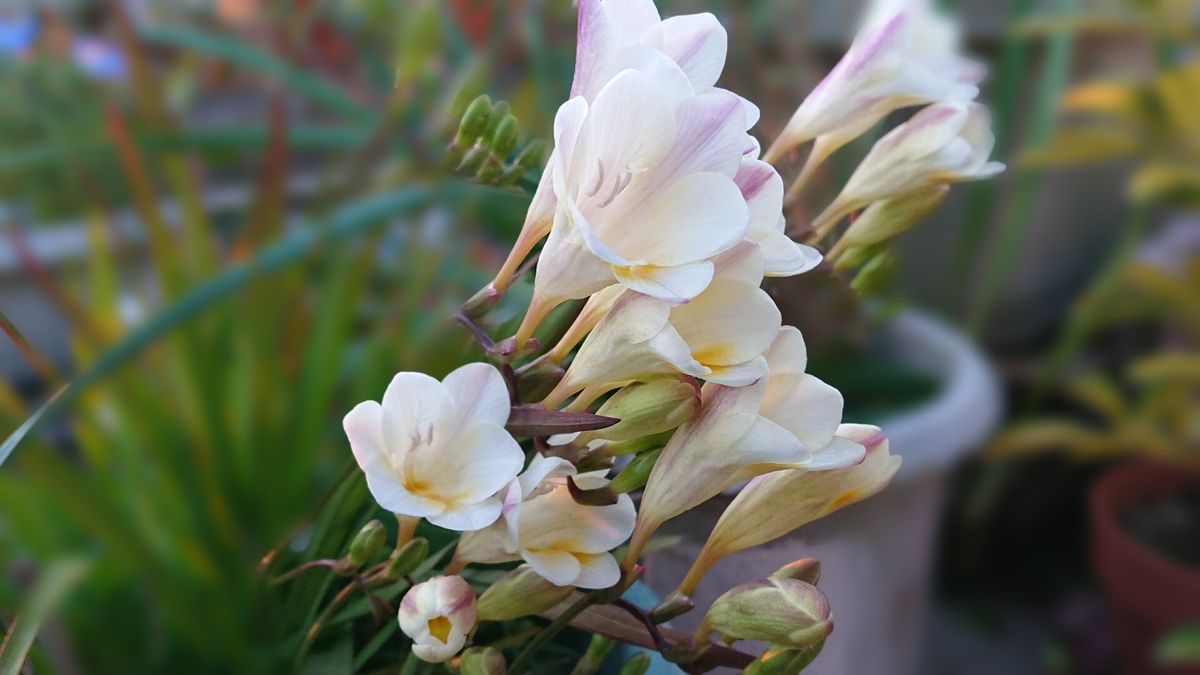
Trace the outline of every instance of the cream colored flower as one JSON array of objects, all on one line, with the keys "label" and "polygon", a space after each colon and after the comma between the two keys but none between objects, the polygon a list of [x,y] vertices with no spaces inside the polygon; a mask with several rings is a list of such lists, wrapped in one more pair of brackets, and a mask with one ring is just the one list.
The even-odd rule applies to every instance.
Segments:
[{"label": "cream colored flower", "polygon": [[518,475],[524,462],[523,450],[504,428],[510,412],[509,393],[501,375],[491,364],[469,364],[449,374],[442,382],[420,373],[398,373],[385,391],[382,404],[372,401],[359,404],[346,416],[343,424],[355,457],[366,478],[371,495],[386,509],[401,515],[426,518],[440,527],[463,531],[476,530],[492,524],[501,514],[501,499],[495,495]]},{"label": "cream colored flower", "polygon": [[804,525],[839,509],[877,494],[885,487],[899,468],[900,458],[889,454],[887,439],[877,427],[861,425],[842,425],[837,432],[837,438],[866,450],[861,463],[835,470],[815,471],[810,468],[799,468],[774,472],[753,479],[737,496],[722,515],[679,590],[689,596],[711,565],[725,556],[775,540]]},{"label": "cream colored flower", "polygon": [[807,355],[803,339],[795,328],[783,327],[765,356],[769,374],[749,387],[735,388],[712,383],[704,385],[700,414],[677,431],[659,455],[645,489],[631,549],[636,555],[652,533],[664,522],[700,504],[740,481],[781,469],[829,470],[854,465],[863,459],[863,446],[835,436],[842,415],[842,396],[834,389],[806,372]]},{"label": "cream colored flower", "polygon": [[529,468],[510,488],[505,499],[505,519],[486,529],[463,536],[455,555],[463,562],[498,563],[522,559],[537,573],[555,585],[589,588],[608,588],[620,579],[620,568],[610,552],[624,542],[632,531],[636,515],[633,503],[627,495],[620,495],[616,504],[603,506],[581,505],[573,499],[565,478],[571,475],[579,488],[590,491],[608,484],[602,472],[575,474],[574,467],[564,460],[539,456],[532,461]]},{"label": "cream colored flower", "polygon": [[985,74],[984,66],[962,56],[960,31],[956,23],[933,7],[931,0],[876,0],[862,28],[844,57],[802,103],[768,154],[768,161],[774,162],[785,152],[811,140],[818,140],[809,165],[810,170],[839,148],[864,133],[893,111],[907,107],[937,102],[971,101],[979,94],[977,84]]},{"label": "cream colored flower", "polygon": [[749,209],[749,222],[747,239],[758,246],[764,258],[764,274],[768,277],[789,277],[804,273],[816,267],[823,260],[821,255],[815,248],[794,242],[785,234],[786,222],[782,212],[784,193],[783,181],[773,166],[762,161],[745,157],[735,178]]},{"label": "cream colored flower", "polygon": [[476,599],[474,591],[468,583],[458,576],[437,576],[414,586],[405,594],[398,611],[398,619],[401,630],[413,641],[412,653],[426,662],[441,663],[448,661],[462,650],[470,633],[474,630],[476,623]]}]

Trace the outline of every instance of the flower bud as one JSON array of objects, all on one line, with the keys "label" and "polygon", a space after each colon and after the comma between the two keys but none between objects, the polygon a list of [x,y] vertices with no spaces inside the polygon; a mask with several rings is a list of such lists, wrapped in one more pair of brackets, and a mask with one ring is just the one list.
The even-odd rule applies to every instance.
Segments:
[{"label": "flower bud", "polygon": [[468,636],[476,625],[476,599],[473,589],[459,576],[438,576],[412,587],[406,594],[401,602],[398,614],[399,627],[413,642],[412,652],[422,660],[434,663],[442,663],[451,659],[462,649]]},{"label": "flower bud", "polygon": [[863,212],[844,233],[838,247],[864,247],[885,242],[906,231],[944,201],[950,190],[950,185],[941,184],[893,198],[874,203]]},{"label": "flower bud", "polygon": [[497,649],[490,647],[481,648],[477,647],[468,650],[462,655],[459,667],[459,675],[504,675],[507,670],[507,663],[502,653]]},{"label": "flower bud", "polygon": [[490,97],[486,95],[481,95],[468,105],[461,122],[455,140],[456,145],[461,148],[469,147],[482,137],[488,127],[492,108]]},{"label": "flower bud", "polygon": [[545,140],[539,139],[535,139],[525,146],[515,161],[515,165],[524,171],[534,170],[540,167],[544,164],[549,153],[549,145]]},{"label": "flower bud", "polygon": [[388,579],[399,579],[412,572],[427,558],[429,550],[429,542],[423,538],[415,538],[408,542],[391,556],[384,573]]},{"label": "flower bud", "polygon": [[361,529],[351,542],[346,559],[347,566],[355,570],[377,556],[382,549],[386,539],[386,531],[382,523],[378,520],[371,520]]},{"label": "flower bud", "polygon": [[649,655],[644,652],[638,652],[627,661],[619,671],[619,675],[645,675],[651,664],[651,660]]},{"label": "flower bud", "polygon": [[666,378],[625,387],[611,397],[600,407],[597,414],[622,420],[618,424],[578,439],[584,444],[597,438],[612,441],[628,441],[674,429],[693,418],[700,406],[700,390],[692,378]]},{"label": "flower bud", "polygon": [[691,598],[678,591],[674,591],[650,612],[650,618],[656,623],[663,623],[686,613],[694,609],[695,604]]},{"label": "flower bud", "polygon": [[502,100],[495,103],[490,110],[488,124],[482,135],[482,139],[491,139],[496,130],[505,119],[511,115],[511,105],[506,101]]},{"label": "flower bud", "polygon": [[770,578],[742,584],[728,591],[714,602],[704,619],[704,626],[729,638],[766,641],[779,645],[796,648],[821,644],[833,628],[830,606],[824,595],[812,585],[795,579]]},{"label": "flower bud", "polygon": [[810,558],[806,558],[787,564],[772,574],[769,578],[792,579],[804,582],[814,586],[818,583],[821,573],[821,566],[818,560]]},{"label": "flower bud", "polygon": [[519,125],[516,117],[510,114],[500,121],[489,138],[489,144],[496,158],[503,159],[512,153],[517,144],[519,135]]},{"label": "flower bud", "polygon": [[896,257],[891,251],[884,250],[868,261],[858,273],[851,283],[851,287],[860,294],[869,294],[883,287],[894,273]]},{"label": "flower bud", "polygon": [[616,493],[628,493],[645,486],[654,465],[662,450],[661,448],[638,454],[630,462],[613,480],[610,486]]},{"label": "flower bud", "polygon": [[816,657],[821,651],[823,643],[800,649],[790,649],[774,645],[766,651],[748,667],[743,670],[744,675],[796,675],[802,672]]},{"label": "flower bud", "polygon": [[479,619],[489,621],[504,621],[540,613],[559,604],[571,595],[573,588],[556,586],[545,579],[526,564],[507,574],[496,582],[481,595],[477,606]]},{"label": "flower bud", "polygon": [[605,659],[617,644],[615,640],[600,634],[594,634],[585,653],[579,660],[570,675],[591,675],[598,672]]}]

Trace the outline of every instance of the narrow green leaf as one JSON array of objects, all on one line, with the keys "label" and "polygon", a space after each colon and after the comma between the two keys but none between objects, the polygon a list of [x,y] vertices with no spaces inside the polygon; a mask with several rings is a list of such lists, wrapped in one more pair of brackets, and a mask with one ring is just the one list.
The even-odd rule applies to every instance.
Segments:
[{"label": "narrow green leaf", "polygon": [[25,660],[34,642],[37,633],[45,619],[56,610],[66,596],[84,576],[88,563],[77,559],[58,561],[44,571],[33,588],[0,647],[0,675],[20,675]]}]

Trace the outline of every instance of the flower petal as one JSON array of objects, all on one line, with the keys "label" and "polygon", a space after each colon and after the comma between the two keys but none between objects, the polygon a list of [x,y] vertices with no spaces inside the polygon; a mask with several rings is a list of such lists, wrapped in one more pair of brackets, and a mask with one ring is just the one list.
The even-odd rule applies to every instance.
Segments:
[{"label": "flower petal", "polygon": [[715,85],[725,65],[728,41],[725,29],[711,12],[671,17],[662,22],[659,27],[663,37],[663,51],[678,63],[698,90]]},{"label": "flower petal", "polygon": [[393,450],[411,446],[415,436],[426,437],[432,433],[444,433],[448,430],[437,423],[453,411],[454,400],[441,382],[423,373],[405,372],[396,374],[388,386],[382,400],[382,426],[385,444]]},{"label": "flower petal", "polygon": [[443,507],[440,503],[412,495],[403,486],[402,476],[393,468],[388,458],[388,450],[383,438],[383,408],[375,401],[367,401],[360,404],[345,416],[343,425],[356,460],[365,475],[368,488],[374,499],[384,508],[393,512],[415,517],[423,517],[440,512]]},{"label": "flower petal", "polygon": [[711,368],[744,363],[761,355],[770,347],[781,327],[780,312],[769,295],[757,286],[735,281],[718,280],[691,302],[674,308],[671,313],[671,323],[691,348],[693,358]]},{"label": "flower petal", "polygon": [[532,569],[548,581],[557,586],[573,586],[581,571],[581,563],[575,556],[568,552],[554,549],[540,549],[538,550],[522,550],[522,556]]},{"label": "flower petal", "polygon": [[780,231],[765,232],[755,240],[764,256],[764,274],[769,277],[790,277],[808,272],[817,267],[823,259],[822,254],[815,248],[795,242]]},{"label": "flower petal", "polygon": [[620,580],[621,574],[620,567],[615,558],[609,553],[601,553],[599,554],[577,554],[576,557],[580,564],[580,571],[574,582],[575,586],[587,589],[603,589],[612,587]]},{"label": "flower petal", "polygon": [[671,303],[679,303],[686,302],[702,293],[714,277],[714,265],[709,259],[694,263],[670,267],[661,267],[649,265],[642,266],[612,267],[612,274],[622,285],[633,291]]},{"label": "flower petal", "polygon": [[822,448],[832,441],[841,421],[843,400],[840,392],[812,375],[772,372],[767,392],[760,410],[760,415],[777,423],[791,431],[807,446],[814,449]]},{"label": "flower petal", "polygon": [[442,381],[454,400],[455,418],[465,427],[480,423],[486,423],[502,427],[507,423],[511,407],[509,392],[503,377],[496,367],[486,363],[473,363],[462,366],[449,374]]}]

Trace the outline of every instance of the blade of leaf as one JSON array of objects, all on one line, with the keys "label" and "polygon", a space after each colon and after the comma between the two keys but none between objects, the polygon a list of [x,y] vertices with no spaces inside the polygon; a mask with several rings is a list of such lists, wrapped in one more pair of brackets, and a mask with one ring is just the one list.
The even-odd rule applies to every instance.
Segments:
[{"label": "blade of leaf", "polygon": [[51,565],[39,578],[0,647],[0,675],[20,675],[24,662],[40,628],[45,619],[56,610],[63,600],[85,575],[88,564],[81,560],[64,560]]}]

